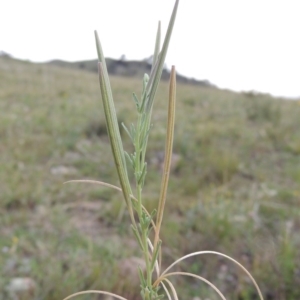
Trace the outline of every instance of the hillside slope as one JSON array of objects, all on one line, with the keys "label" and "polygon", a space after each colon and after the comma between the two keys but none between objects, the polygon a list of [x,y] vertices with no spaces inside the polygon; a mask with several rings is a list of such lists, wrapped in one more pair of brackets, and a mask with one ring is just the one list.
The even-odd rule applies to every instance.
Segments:
[{"label": "hillside slope", "polygon": [[[128,214],[118,219],[122,206],[121,195],[110,189],[84,184],[63,184],[66,180],[87,178],[100,180],[119,185],[112,161],[100,96],[97,74],[82,70],[63,68],[47,64],[34,64],[0,57],[0,233],[0,299],[8,299],[7,288],[14,277],[30,277],[37,284],[35,299],[53,300],[62,299],[73,292],[85,289],[103,289],[113,291],[131,299],[140,299],[139,293],[121,274],[129,259],[140,255],[129,227]],[[172,171],[162,234],[165,266],[178,257],[191,251],[208,250],[221,251],[243,263],[259,282],[266,299],[300,299],[300,265],[300,201],[300,103],[274,99],[266,95],[242,94],[189,84],[178,84],[174,153],[176,158]],[[162,81],[155,102],[147,158],[149,168],[144,190],[146,207],[151,210],[158,201],[165,132],[168,84]],[[243,273],[226,261],[209,256],[190,260],[178,267],[178,271],[193,271],[215,282],[229,299],[254,299],[254,289]],[[141,93],[141,79],[112,76],[111,80],[119,121],[128,124],[135,122],[134,103],[131,98],[132,92]],[[199,286],[192,280],[176,282],[185,300],[198,295],[202,298],[216,299],[213,291],[203,285]],[[127,152],[132,151],[130,141],[121,130]]]}]

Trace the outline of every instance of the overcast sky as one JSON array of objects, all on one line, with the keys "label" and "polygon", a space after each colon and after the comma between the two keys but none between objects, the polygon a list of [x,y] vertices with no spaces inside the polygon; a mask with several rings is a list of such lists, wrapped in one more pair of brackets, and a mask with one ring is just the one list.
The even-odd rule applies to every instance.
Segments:
[{"label": "overcast sky", "polygon": [[[254,90],[289,97],[300,97],[300,83],[299,79],[300,69],[300,0],[181,0],[170,46],[166,61],[167,66],[176,65],[177,71],[181,74],[199,79],[207,79],[221,88],[228,88],[234,90]],[[158,19],[162,21],[162,32],[165,32],[175,0],[87,0],[83,1],[69,0],[2,0],[0,4],[0,50],[7,52],[17,58],[28,59],[32,61],[45,61],[53,59],[61,59],[72,61],[96,58],[93,30],[98,30],[106,57],[119,58],[124,54],[127,59],[142,59],[151,55],[153,51]]]}]

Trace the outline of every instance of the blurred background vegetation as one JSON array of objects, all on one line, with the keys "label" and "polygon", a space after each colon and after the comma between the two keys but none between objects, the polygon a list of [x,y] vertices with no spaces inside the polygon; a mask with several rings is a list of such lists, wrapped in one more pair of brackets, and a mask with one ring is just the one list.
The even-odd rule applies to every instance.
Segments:
[{"label": "blurred background vegetation", "polygon": [[[120,220],[122,196],[112,189],[86,184],[62,184],[69,179],[96,179],[119,185],[113,163],[102,107],[97,76],[81,65],[34,64],[2,56],[0,62],[0,299],[31,299],[58,300],[83,289],[102,289],[115,292],[131,299],[140,299],[135,272],[140,254],[130,229],[127,212]],[[258,281],[266,299],[300,299],[300,205],[300,101],[288,101],[253,92],[239,93],[218,89],[208,84],[187,81],[178,83],[173,164],[162,236],[163,240],[163,261],[166,266],[179,257],[192,251],[209,250],[221,251],[243,263]],[[193,271],[211,280],[231,299],[256,299],[254,288],[247,277],[228,261],[211,256],[188,259],[176,269]],[[145,206],[151,209],[157,204],[163,159],[168,83],[162,82],[155,102],[148,154],[149,171],[144,191]],[[111,80],[120,123],[129,124],[135,120],[135,111],[131,92],[141,93],[141,78],[113,76]],[[190,279],[186,280],[179,278],[174,281],[184,299],[218,299],[211,289]],[[12,295],[13,284],[17,278],[26,278],[34,288],[22,296]],[[126,149],[131,152],[130,141],[121,129]],[[80,299],[104,299],[94,296],[85,296]]]}]

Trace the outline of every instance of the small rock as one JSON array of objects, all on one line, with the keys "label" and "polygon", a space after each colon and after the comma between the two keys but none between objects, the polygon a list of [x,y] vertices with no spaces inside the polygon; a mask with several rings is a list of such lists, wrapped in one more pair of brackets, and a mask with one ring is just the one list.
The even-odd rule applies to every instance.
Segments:
[{"label": "small rock", "polygon": [[[156,152],[154,157],[150,160],[150,163],[154,165],[162,171],[163,171],[164,164],[165,154],[163,151],[159,151],[157,152]],[[172,153],[171,161],[170,172],[174,172],[177,168],[179,165],[182,158],[181,155],[174,153]]]},{"label": "small rock", "polygon": [[28,277],[20,278],[22,277],[17,277],[12,279],[11,279],[9,283],[6,288],[11,298],[11,299],[16,300],[29,299],[34,297],[36,289],[36,284],[34,280]]},{"label": "small rock", "polygon": [[142,271],[146,271],[146,265],[144,260],[140,258],[136,257],[129,257],[131,258],[126,258],[121,260],[118,264],[120,274],[122,278],[130,280],[130,281],[133,285],[137,285],[139,284],[138,267],[140,267]]},{"label": "small rock", "polygon": [[51,168],[50,170],[51,174],[56,175],[63,175],[74,174],[78,171],[76,169],[72,167],[68,167],[61,165],[60,166],[56,166]]}]

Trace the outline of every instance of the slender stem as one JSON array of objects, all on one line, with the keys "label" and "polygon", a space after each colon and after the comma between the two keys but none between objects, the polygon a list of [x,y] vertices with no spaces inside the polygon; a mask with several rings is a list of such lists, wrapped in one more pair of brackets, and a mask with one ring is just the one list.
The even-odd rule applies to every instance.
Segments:
[{"label": "slender stem", "polygon": [[146,231],[144,230],[142,233],[143,244],[144,248],[144,255],[146,264],[147,282],[147,286],[150,287],[152,286],[152,272],[149,259],[148,236]]},{"label": "slender stem", "polygon": [[167,133],[165,149],[165,155],[163,173],[161,185],[161,189],[158,207],[156,226],[157,230],[155,236],[154,244],[154,248],[156,248],[159,238],[159,234],[163,217],[164,208],[166,200],[167,190],[171,165],[172,152],[173,144],[174,128],[175,120],[175,111],[176,89],[176,73],[175,68],[176,67],[172,66],[170,78],[169,93],[168,121],[167,128]]},{"label": "slender stem", "polygon": [[135,140],[135,144],[136,158],[135,162],[136,170],[135,168],[136,178],[137,198],[138,202],[137,209],[139,220],[141,227],[141,232],[143,247],[143,252],[145,260],[146,266],[146,273],[147,286],[150,288],[152,285],[152,272],[150,263],[150,259],[148,243],[148,228],[144,228],[144,215],[142,207],[142,183],[140,182],[140,178],[144,165],[144,159],[143,150],[141,147],[141,142],[145,133],[142,131],[144,130],[142,122],[142,115],[143,114],[139,113],[137,124],[137,132]]}]

